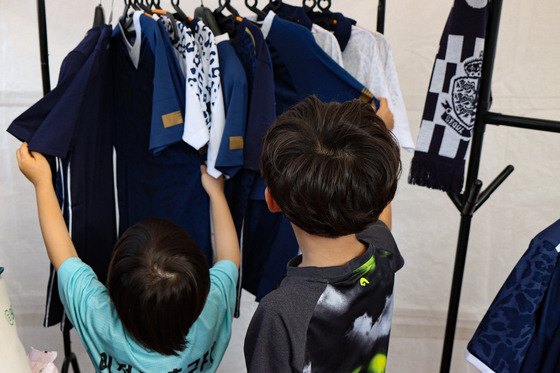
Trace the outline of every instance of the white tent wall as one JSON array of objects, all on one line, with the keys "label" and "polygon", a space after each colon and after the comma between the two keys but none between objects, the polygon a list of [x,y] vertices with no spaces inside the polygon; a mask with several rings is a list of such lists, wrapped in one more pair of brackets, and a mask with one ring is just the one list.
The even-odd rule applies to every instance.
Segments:
[{"label": "white tent wall", "polygon": [[[466,344],[502,284],[535,235],[560,217],[560,134],[489,125],[485,134],[479,178],[487,185],[510,163],[516,170],[475,214],[472,223],[451,370],[455,372],[475,372],[462,356]],[[393,207],[393,232],[405,260],[405,266],[397,273],[394,316],[388,363],[388,372],[434,372],[439,370],[460,217],[459,213],[445,193],[407,184],[407,179],[412,153],[402,152],[403,172]],[[492,111],[505,114],[556,120],[560,119],[560,2],[553,0],[537,1],[509,0],[504,2],[494,71]],[[0,134],[0,265],[6,268],[4,274],[24,347],[59,351],[57,366],[61,367],[63,358],[62,335],[58,327],[42,328],[48,264],[39,229],[32,186],[18,171],[15,156],[19,142],[5,131]],[[410,122],[413,139],[417,136],[432,67],[443,29],[453,0],[426,1],[393,0],[386,3],[385,34],[391,45]],[[40,65],[36,1],[0,1],[0,124],[5,130],[14,118],[42,97],[42,82]],[[94,9],[100,0],[48,0],[46,6],[51,87],[55,88],[61,61],[80,41],[93,22]],[[241,318],[234,320],[234,333],[220,372],[244,372],[242,345],[245,330],[256,305],[251,294],[243,293]],[[370,0],[333,0],[331,10],[341,12],[373,31],[376,27],[377,2]],[[72,332],[72,346],[83,372],[94,372],[77,334]],[[183,0],[179,6],[190,15],[201,2]],[[232,5],[242,14],[251,14],[241,0],[233,0]],[[113,25],[123,9],[123,1],[114,2]],[[213,9],[218,6],[218,0],[205,0],[204,5]],[[106,0],[102,3],[107,18],[112,4]],[[171,8],[171,2],[161,0],[161,6]],[[299,1],[290,0],[285,3],[300,5]]]}]

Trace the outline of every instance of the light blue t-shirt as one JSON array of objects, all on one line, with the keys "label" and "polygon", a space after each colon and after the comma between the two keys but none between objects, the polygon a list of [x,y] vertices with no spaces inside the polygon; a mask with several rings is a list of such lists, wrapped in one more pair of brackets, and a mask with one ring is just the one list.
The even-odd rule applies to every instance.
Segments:
[{"label": "light blue t-shirt", "polygon": [[177,356],[165,356],[144,347],[126,332],[111,301],[106,287],[99,281],[90,267],[78,258],[70,258],[61,265],[58,271],[58,285],[61,299],[69,319],[76,329],[88,353],[97,372],[122,371],[131,373],[142,372],[215,372],[225,352],[231,336],[232,319],[236,301],[236,286],[238,275],[238,268],[230,261],[224,260],[217,263],[210,269],[211,286],[205,306],[201,314],[192,326],[187,337],[189,342],[186,349]]}]

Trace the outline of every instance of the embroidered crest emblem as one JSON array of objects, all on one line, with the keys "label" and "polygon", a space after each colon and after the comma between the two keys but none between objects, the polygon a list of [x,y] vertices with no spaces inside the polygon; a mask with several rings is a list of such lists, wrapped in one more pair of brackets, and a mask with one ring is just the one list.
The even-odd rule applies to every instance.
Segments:
[{"label": "embroidered crest emblem", "polygon": [[476,111],[478,88],[482,64],[482,51],[480,56],[466,59],[463,64],[464,74],[454,78],[453,82],[451,98],[453,103],[451,105],[447,100],[442,104],[445,110],[442,116],[443,121],[463,137],[471,137],[471,131],[474,125]]}]

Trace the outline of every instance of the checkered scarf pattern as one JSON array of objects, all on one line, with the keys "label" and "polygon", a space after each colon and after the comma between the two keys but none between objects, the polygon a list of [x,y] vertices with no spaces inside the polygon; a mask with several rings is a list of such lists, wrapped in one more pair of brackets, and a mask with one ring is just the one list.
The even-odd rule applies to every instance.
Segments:
[{"label": "checkered scarf pattern", "polygon": [[431,78],[414,155],[412,161],[408,182],[413,184],[459,194],[463,186],[465,161],[475,119],[481,73],[483,49],[488,15],[488,0],[455,0],[442,35]]}]

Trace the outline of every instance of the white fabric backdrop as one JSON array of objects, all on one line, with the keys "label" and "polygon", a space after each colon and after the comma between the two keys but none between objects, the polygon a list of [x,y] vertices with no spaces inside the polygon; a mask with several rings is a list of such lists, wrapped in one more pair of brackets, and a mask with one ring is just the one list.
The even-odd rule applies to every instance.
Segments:
[{"label": "white fabric backdrop", "polygon": [[[465,345],[501,285],[534,236],[560,217],[560,134],[488,125],[485,136],[479,177],[487,186],[507,164],[515,165],[515,171],[474,216],[468,250],[452,371],[472,371],[462,356]],[[439,367],[460,215],[445,193],[406,184],[412,153],[402,153],[404,170],[393,206],[393,231],[405,260],[405,266],[397,275],[394,324],[389,359],[389,372],[434,372]],[[553,0],[534,2],[510,0],[504,2],[493,82],[493,111],[506,114],[560,120],[560,21],[560,2]],[[0,132],[0,266],[7,267],[4,274],[24,344],[41,349],[58,349],[62,355],[61,337],[57,327],[46,329],[40,327],[44,305],[48,263],[42,244],[31,185],[19,174],[14,154],[19,142],[6,132]],[[453,0],[426,1],[393,0],[387,2],[385,34],[392,47],[414,140],[418,132],[425,96],[441,34]],[[0,1],[0,127],[6,129],[13,119],[42,96],[36,1]],[[55,87],[60,64],[67,53],[77,45],[92,24],[94,8],[100,1],[46,0],[51,87]],[[243,371],[242,350],[243,331],[255,306],[249,294],[245,294],[242,318],[236,321],[231,347],[221,371]],[[334,0],[331,10],[342,12],[367,28],[375,29],[377,2],[361,0],[346,1]],[[191,15],[200,2],[182,0],[181,9]],[[243,14],[251,13],[241,0],[233,0],[232,4]],[[116,0],[113,23],[122,12],[123,2]],[[87,371],[87,355],[79,358],[83,370]],[[206,0],[205,5],[213,9],[218,6],[218,1]],[[111,3],[106,0],[102,2],[108,17]],[[74,347],[80,349],[78,338],[74,335]],[[171,9],[170,1],[160,4]],[[299,0],[286,2],[299,6]]]}]

